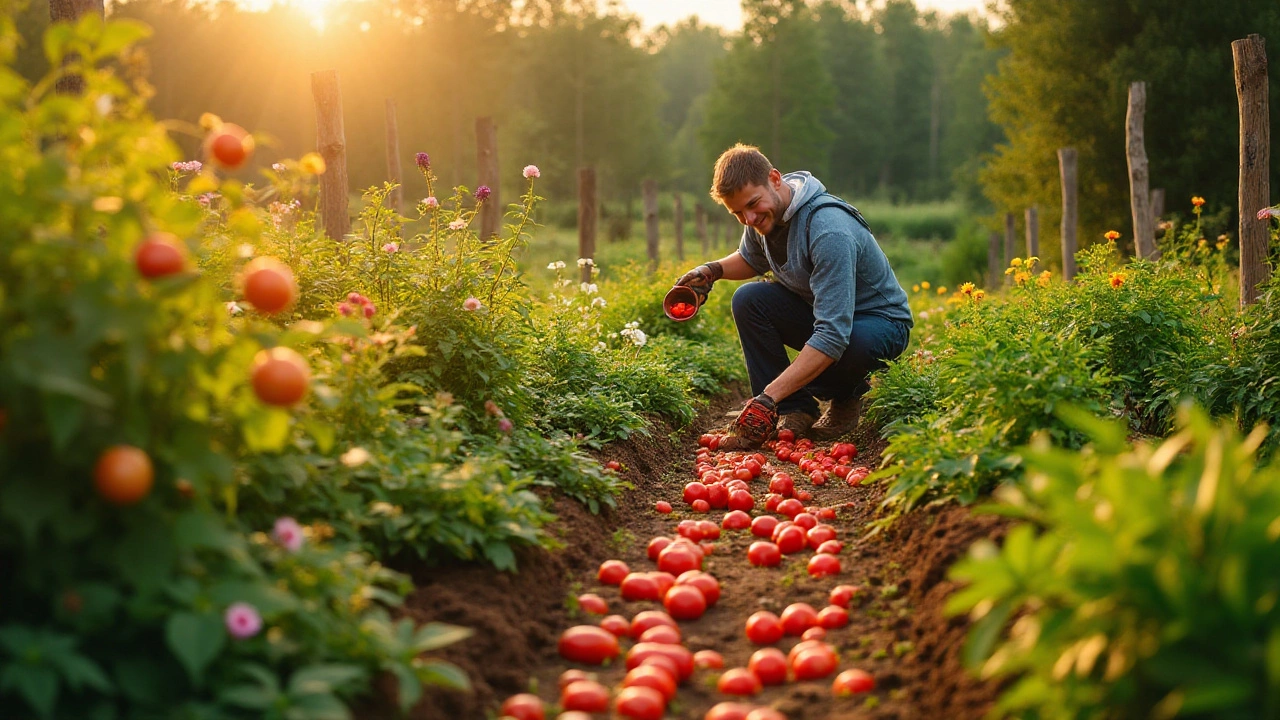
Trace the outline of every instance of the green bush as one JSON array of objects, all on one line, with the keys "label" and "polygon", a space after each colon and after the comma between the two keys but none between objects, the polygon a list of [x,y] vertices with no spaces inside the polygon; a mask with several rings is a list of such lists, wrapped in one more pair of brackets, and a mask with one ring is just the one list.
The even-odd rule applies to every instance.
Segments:
[{"label": "green bush", "polygon": [[964,655],[984,677],[1007,676],[1012,683],[997,702],[997,715],[1042,718],[1271,718],[1280,713],[1280,558],[1275,520],[1280,514],[1280,471],[1256,465],[1255,453],[1265,434],[1260,428],[1243,441],[1229,425],[1215,427],[1202,412],[1183,413],[1178,434],[1159,444],[1128,447],[1124,425],[1080,416],[1073,421],[1089,431],[1094,443],[1086,453],[1038,442],[1023,452],[1030,481],[1004,492],[999,512],[1027,520],[1010,531],[1001,549],[984,539],[951,571],[952,578],[968,584],[948,601],[950,612],[968,612],[975,621]]}]

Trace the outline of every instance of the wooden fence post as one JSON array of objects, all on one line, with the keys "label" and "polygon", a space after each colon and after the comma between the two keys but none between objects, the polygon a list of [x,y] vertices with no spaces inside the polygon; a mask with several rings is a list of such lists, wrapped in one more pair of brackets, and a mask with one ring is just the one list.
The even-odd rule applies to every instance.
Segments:
[{"label": "wooden fence post", "polygon": [[[1005,218],[1004,246],[1003,251],[1003,264],[1000,269],[1001,274],[1008,267],[1016,252],[1016,218],[1015,214],[1011,212],[1007,212]],[[1009,283],[1013,282],[1011,276],[1007,276]]]},{"label": "wooden fence post", "polygon": [[[597,228],[597,210],[596,175],[593,167],[582,167],[578,172],[579,205],[578,212],[578,239],[579,243],[578,258],[593,258],[596,246]],[[584,265],[581,270],[581,282],[591,282],[591,265]]]},{"label": "wooden fence post", "polygon": [[1158,224],[1165,211],[1165,188],[1153,188],[1150,192],[1150,197],[1151,215],[1153,219],[1153,226]]},{"label": "wooden fence post", "polygon": [[697,237],[700,241],[701,251],[704,261],[710,253],[709,240],[707,232],[707,221],[705,208],[701,202],[695,204],[695,228]]},{"label": "wooden fence post", "polygon": [[677,260],[684,261],[684,218],[682,193],[676,192],[674,196],[673,218]]},{"label": "wooden fence post", "polygon": [[1077,247],[1078,205],[1078,174],[1077,170],[1078,154],[1076,148],[1060,148],[1058,152],[1062,201],[1061,230],[1062,265],[1063,279],[1069,282],[1074,279],[1076,272],[1076,264],[1075,255]]},{"label": "wooden fence post", "polygon": [[651,270],[656,269],[659,261],[659,227],[657,187],[656,180],[649,179],[644,181],[642,187],[647,250]]},{"label": "wooden fence post", "polygon": [[489,186],[490,196],[482,202],[480,214],[480,238],[485,241],[500,232],[502,216],[502,206],[500,196],[500,175],[497,151],[497,143],[496,126],[491,117],[481,117],[476,120],[477,161],[478,177],[478,185]]},{"label": "wooden fence post", "polygon": [[1027,249],[1028,258],[1033,257],[1039,257],[1039,234],[1038,207],[1034,205],[1026,209],[1025,214]]},{"label": "wooden fence post", "polygon": [[1000,257],[1001,251],[1001,238],[999,232],[993,231],[989,235],[988,258],[988,278],[987,287],[992,290],[1000,284],[1001,275]]},{"label": "wooden fence post", "polygon": [[326,170],[320,177],[320,210],[326,235],[334,240],[342,240],[350,230],[348,187],[348,174],[346,160],[345,135],[341,97],[336,69],[311,73],[312,89],[316,110],[318,151],[325,162]]},{"label": "wooden fence post", "polygon": [[1144,121],[1146,101],[1146,82],[1134,82],[1130,84],[1126,124],[1126,144],[1131,196],[1131,207],[1135,256],[1140,259],[1152,258],[1154,249],[1154,227],[1150,210],[1149,167],[1144,138]]},{"label": "wooden fence post", "polygon": [[388,180],[398,186],[389,194],[388,201],[391,209],[399,215],[404,213],[402,201],[403,196],[402,177],[402,170],[399,149],[397,116],[395,99],[390,98],[385,99],[386,153]]},{"label": "wooden fence post", "polygon": [[1247,38],[1232,42],[1235,81],[1238,95],[1240,146],[1238,204],[1239,216],[1241,306],[1256,302],[1259,295],[1259,287],[1269,279],[1270,269],[1267,263],[1269,244],[1269,219],[1258,219],[1258,212],[1270,205],[1269,186],[1270,140],[1268,99],[1268,71],[1264,40],[1259,34],[1250,34]]}]

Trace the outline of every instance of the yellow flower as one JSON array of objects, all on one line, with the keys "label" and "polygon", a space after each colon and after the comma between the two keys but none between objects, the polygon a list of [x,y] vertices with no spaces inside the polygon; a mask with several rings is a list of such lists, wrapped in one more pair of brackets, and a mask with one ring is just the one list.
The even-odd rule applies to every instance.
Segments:
[{"label": "yellow flower", "polygon": [[927,281],[923,281],[920,283],[920,287],[925,290],[927,290],[931,287],[929,282]]},{"label": "yellow flower", "polygon": [[1024,271],[1020,271],[1015,273],[1013,278],[1015,283],[1021,286],[1031,279],[1031,273]]},{"label": "yellow flower", "polygon": [[305,173],[315,175],[321,175],[327,170],[325,160],[317,153],[311,152],[303,156],[299,162],[299,168]]},{"label": "yellow flower", "polygon": [[984,298],[986,294],[984,290],[980,289],[974,291],[972,295],[974,301],[980,301]]},{"label": "yellow flower", "polygon": [[1108,230],[1104,235],[1105,239],[1109,241],[1114,241],[1120,238],[1120,232],[1113,230]]},{"label": "yellow flower", "polygon": [[1008,267],[1004,272],[1005,275],[1009,275],[1013,273],[1016,269],[1012,266]]},{"label": "yellow flower", "polygon": [[1023,260],[1019,257],[1014,257],[1010,263],[1011,267],[1021,267],[1023,264]]},{"label": "yellow flower", "polygon": [[975,288],[974,283],[970,282],[965,282],[959,287],[959,292],[966,295],[970,295],[974,292]]},{"label": "yellow flower", "polygon": [[1051,274],[1049,270],[1044,270],[1039,276],[1037,280],[1037,284],[1042,287],[1046,287],[1050,284]]},{"label": "yellow flower", "polygon": [[1215,245],[1218,250],[1222,251],[1228,246],[1229,242],[1229,238],[1225,235],[1220,237]]},{"label": "yellow flower", "polygon": [[1197,243],[1198,248],[1205,248],[1207,244],[1207,240],[1204,238],[1200,238]]},{"label": "yellow flower", "polygon": [[1199,196],[1193,196],[1191,200],[1192,204],[1194,208],[1199,208],[1203,206],[1206,202],[1204,198]]},{"label": "yellow flower", "polygon": [[1111,287],[1118,289],[1126,282],[1126,275],[1122,272],[1113,272],[1110,276],[1109,280]]},{"label": "yellow flower", "polygon": [[912,288],[912,292],[920,292],[921,288],[922,287],[918,284],[914,284]]},{"label": "yellow flower", "polygon": [[1039,258],[1036,256],[1031,256],[1027,259],[1026,264],[1029,271],[1034,265],[1035,265],[1039,262]]},{"label": "yellow flower", "polygon": [[939,295],[943,295],[947,292],[947,288],[945,286],[941,286],[937,288],[937,294]]},{"label": "yellow flower", "polygon": [[199,125],[202,130],[209,131],[215,130],[223,125],[222,119],[216,114],[205,112],[199,117]]}]

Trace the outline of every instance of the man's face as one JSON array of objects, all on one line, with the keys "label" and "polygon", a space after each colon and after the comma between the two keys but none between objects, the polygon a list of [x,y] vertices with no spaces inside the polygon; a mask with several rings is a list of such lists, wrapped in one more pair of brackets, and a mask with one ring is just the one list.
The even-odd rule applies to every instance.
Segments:
[{"label": "man's face", "polygon": [[790,198],[784,199],[781,193],[782,181],[780,173],[775,169],[770,174],[768,182],[764,185],[747,185],[732,195],[724,199],[725,206],[737,219],[743,225],[751,227],[762,235],[767,235],[779,223],[787,208]]}]

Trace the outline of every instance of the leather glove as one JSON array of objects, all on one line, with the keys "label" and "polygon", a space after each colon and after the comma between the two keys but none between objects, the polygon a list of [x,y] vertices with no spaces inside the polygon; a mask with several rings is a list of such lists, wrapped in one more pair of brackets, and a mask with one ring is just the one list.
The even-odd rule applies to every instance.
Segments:
[{"label": "leather glove", "polygon": [[698,266],[686,273],[677,280],[675,284],[689,287],[700,295],[705,296],[709,293],[715,281],[723,278],[723,270],[719,262],[713,261]]},{"label": "leather glove", "polygon": [[764,392],[748,401],[730,429],[732,434],[753,445],[759,445],[771,437],[776,429],[778,415],[775,401]]}]

